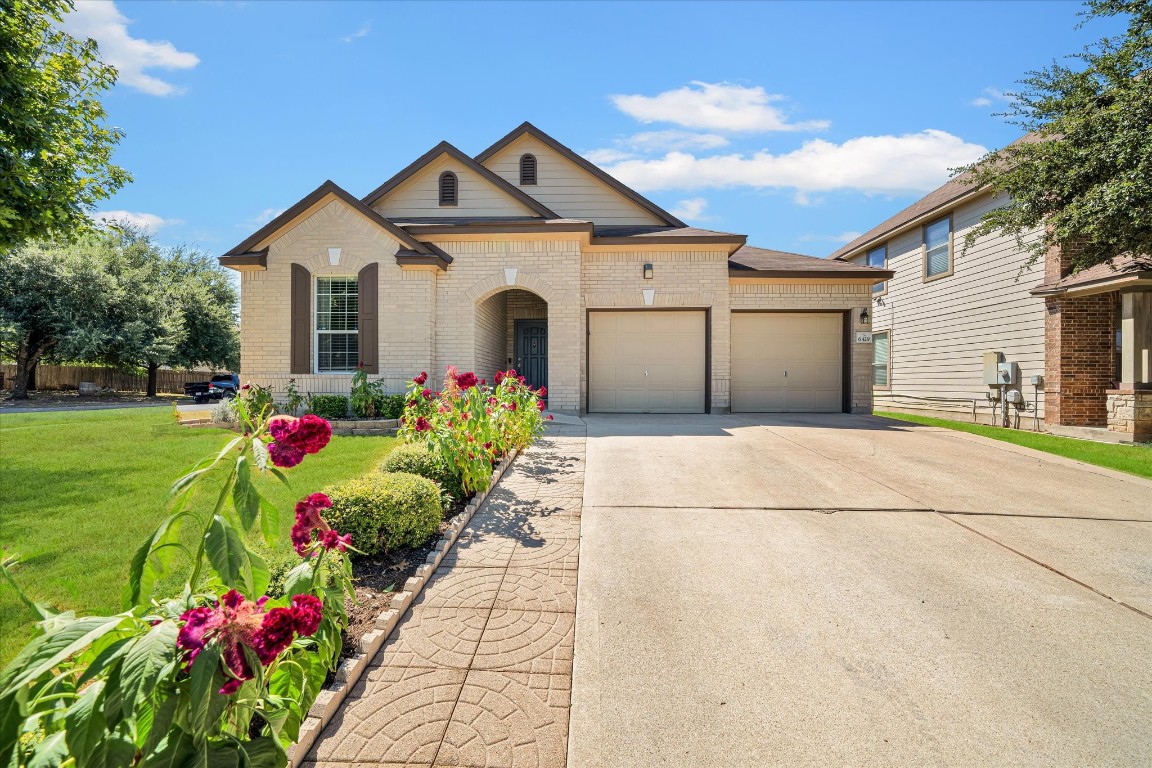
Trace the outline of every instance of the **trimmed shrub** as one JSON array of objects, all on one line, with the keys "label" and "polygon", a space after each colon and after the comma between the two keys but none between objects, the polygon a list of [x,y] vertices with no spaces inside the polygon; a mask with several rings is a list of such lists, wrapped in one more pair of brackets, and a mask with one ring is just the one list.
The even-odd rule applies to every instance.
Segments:
[{"label": "trimmed shrub", "polygon": [[402,393],[391,395],[385,395],[380,398],[376,408],[380,418],[387,419],[399,419],[403,414],[405,403],[405,395]]},{"label": "trimmed shrub", "polygon": [[439,455],[432,453],[426,443],[407,443],[399,446],[389,453],[381,463],[379,468],[381,472],[401,472],[414,474],[431,480],[436,483],[455,500],[464,498],[464,492],[459,478],[451,470]]},{"label": "trimmed shrub", "polygon": [[313,414],[329,420],[339,420],[347,418],[349,405],[349,397],[341,395],[313,395],[309,405],[309,411]]},{"label": "trimmed shrub", "polygon": [[364,477],[324,491],[334,504],[323,516],[335,530],[352,535],[353,546],[367,555],[375,555],[400,548],[421,546],[437,533],[442,519],[440,488],[431,480],[409,473],[372,473]]}]

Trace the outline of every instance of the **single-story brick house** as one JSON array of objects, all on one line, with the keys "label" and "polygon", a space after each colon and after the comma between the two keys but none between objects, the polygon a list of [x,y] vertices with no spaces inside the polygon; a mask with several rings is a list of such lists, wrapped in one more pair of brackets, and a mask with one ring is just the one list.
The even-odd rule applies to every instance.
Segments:
[{"label": "single-story brick house", "polygon": [[1028,269],[1029,253],[1012,238],[998,233],[979,237],[965,250],[966,237],[987,212],[1009,201],[955,178],[831,254],[830,259],[891,269],[894,278],[875,285],[873,296],[874,382],[877,408],[909,412],[941,412],[948,417],[987,421],[995,404],[987,400],[983,354],[997,351],[1020,368],[1020,426],[1071,435],[1141,441],[1152,440],[1152,259],[1128,256],[1073,274],[1069,254],[1056,248]]},{"label": "single-story brick house", "polygon": [[328,181],[219,259],[241,273],[242,378],[282,391],[292,377],[300,391],[345,393],[358,362],[394,393],[422,369],[437,379],[449,364],[490,379],[497,370],[515,367],[535,385],[547,385],[550,409],[561,412],[871,411],[873,353],[869,339],[872,286],[892,274],[882,269],[747,246],[745,236],[690,227],[527,122],[473,158],[443,142],[361,199]]}]

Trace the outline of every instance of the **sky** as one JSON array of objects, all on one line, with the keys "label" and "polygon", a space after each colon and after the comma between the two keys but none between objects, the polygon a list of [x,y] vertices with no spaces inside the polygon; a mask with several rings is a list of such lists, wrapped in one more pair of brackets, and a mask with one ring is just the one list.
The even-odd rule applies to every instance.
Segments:
[{"label": "sky", "polygon": [[79,0],[63,27],[74,35],[96,39],[103,60],[119,68],[119,82],[103,99],[109,122],[126,133],[114,158],[135,180],[98,208],[102,215],[143,224],[165,245],[185,244],[221,255],[327,179],[362,197],[443,139],[474,156],[526,119],[694,226],[747,234],[751,245],[824,256],[948,180],[949,171],[1015,139],[1021,131],[1000,117],[1019,78],[1124,27],[1121,19],[1093,20],[1078,30],[1080,3],[1059,1],[805,2],[496,2],[432,3]]}]

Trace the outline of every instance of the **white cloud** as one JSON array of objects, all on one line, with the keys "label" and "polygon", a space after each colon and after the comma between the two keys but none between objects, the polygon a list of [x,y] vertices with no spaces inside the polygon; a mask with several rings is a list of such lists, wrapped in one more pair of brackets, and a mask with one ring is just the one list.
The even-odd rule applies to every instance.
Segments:
[{"label": "white cloud", "polygon": [[244,222],[247,226],[261,227],[268,223],[284,212],[286,208],[267,208]]},{"label": "white cloud", "polygon": [[969,105],[975,107],[987,107],[991,106],[995,103],[1007,103],[1011,101],[1013,97],[1011,94],[995,88],[989,87],[982,90],[983,95],[970,100]]},{"label": "white cloud", "polygon": [[846,231],[841,233],[832,235],[808,234],[802,236],[798,239],[803,242],[831,242],[841,244],[847,243],[860,237],[863,233],[856,231]]},{"label": "white cloud", "polygon": [[605,166],[635,157],[635,153],[609,148],[591,150],[583,155],[585,159],[599,166]]},{"label": "white cloud", "polygon": [[614,95],[610,97],[618,109],[643,123],[666,122],[693,129],[739,133],[786,131],[810,131],[827,129],[830,123],[824,119],[790,124],[785,113],[773,104],[784,100],[783,95],[769,94],[761,86],[747,87],[729,83],[709,83],[694,81],[688,85],[651,96],[638,95]]},{"label": "white cloud", "polygon": [[760,151],[750,155],[730,154],[701,157],[685,152],[669,152],[662,157],[649,159],[623,159],[607,166],[607,170],[625,183],[641,191],[718,188],[741,186],[796,190],[804,201],[808,193],[838,190],[852,190],[870,193],[901,194],[930,191],[948,179],[950,168],[970,163],[986,153],[986,149],[944,131],[928,129],[914,134],[857,137],[838,144],[818,139],[805,142],[799,149],[781,154]]},{"label": "white cloud", "polygon": [[189,69],[198,65],[200,59],[194,54],[180,51],[169,41],[149,41],[132,37],[126,28],[131,21],[123,16],[111,0],[79,0],[75,5],[75,10],[63,17],[62,28],[74,37],[94,39],[98,43],[100,60],[118,69],[120,83],[152,95],[165,96],[179,93],[178,89],[170,83],[145,73],[146,69],[157,68],[167,70]]},{"label": "white cloud", "polygon": [[696,197],[679,201],[671,210],[672,215],[680,219],[691,221],[706,221],[707,217],[703,215],[708,203],[707,199],[700,197]]},{"label": "white cloud", "polygon": [[616,141],[617,145],[630,148],[642,152],[650,152],[695,149],[713,149],[729,145],[729,140],[722,135],[677,130],[664,130],[639,133]]},{"label": "white cloud", "polygon": [[107,223],[125,223],[142,229],[150,233],[154,233],[165,227],[183,224],[184,220],[176,219],[167,219],[155,214],[143,212],[133,212],[122,210],[115,210],[96,213],[95,218],[98,222]]},{"label": "white cloud", "polygon": [[351,43],[357,40],[365,37],[370,34],[372,27],[370,22],[365,22],[358,30],[348,35],[341,38],[341,41],[345,43]]}]

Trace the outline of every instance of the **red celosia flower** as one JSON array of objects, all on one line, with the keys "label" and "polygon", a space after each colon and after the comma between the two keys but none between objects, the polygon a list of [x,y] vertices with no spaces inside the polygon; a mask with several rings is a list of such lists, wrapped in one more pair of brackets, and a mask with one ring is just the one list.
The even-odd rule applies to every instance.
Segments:
[{"label": "red celosia flower", "polygon": [[291,644],[295,630],[296,618],[293,610],[286,608],[274,608],[265,614],[258,630],[254,635],[252,646],[262,664],[266,665],[270,663]]},{"label": "red celosia flower", "polygon": [[296,518],[290,533],[290,538],[297,553],[302,557],[307,557],[312,546],[312,531],[319,529],[322,533],[331,529],[321,516],[320,510],[332,507],[332,501],[323,493],[314,493],[297,503],[295,508]]},{"label": "red celosia flower", "polygon": [[516,379],[519,384],[525,384],[526,380],[524,376],[517,376]]},{"label": "red celosia flower", "polygon": [[554,418],[552,414],[549,414],[545,417],[547,421],[551,421],[555,419]]},{"label": "red celosia flower", "polygon": [[431,423],[424,417],[420,415],[416,421],[415,428],[418,432],[429,431],[432,429]]},{"label": "red celosia flower", "polygon": [[507,403],[505,407],[509,410],[512,411],[516,411],[517,409],[517,403],[513,401],[514,402]]},{"label": "red celosia flower", "polygon": [[493,445],[491,441],[484,443],[484,448],[487,450],[491,450]]},{"label": "red celosia flower", "polygon": [[547,394],[547,387],[541,387],[537,392],[538,397],[545,398]]},{"label": "red celosia flower", "polygon": [[424,399],[428,400],[433,398],[433,393],[429,388],[424,388],[421,393]]},{"label": "red celosia flower", "polygon": [[297,422],[297,428],[292,436],[292,440],[295,445],[309,454],[316,454],[330,442],[332,432],[330,423],[326,420],[313,414],[309,414],[300,418]]},{"label": "red celosia flower", "polygon": [[468,389],[477,385],[478,381],[477,378],[473,372],[466,372],[455,375],[455,381],[458,387],[462,389]]},{"label": "red celosia flower", "polygon": [[184,662],[189,666],[207,643],[214,641],[221,647],[222,660],[231,677],[219,691],[223,694],[230,694],[238,690],[244,681],[255,676],[241,645],[245,645],[259,652],[257,647],[260,643],[258,636],[263,618],[263,607],[266,597],[255,602],[248,600],[235,590],[231,590],[220,598],[215,607],[202,606],[188,610],[180,617],[184,624],[178,633],[177,647],[184,652]]},{"label": "red celosia flower", "polygon": [[290,468],[299,464],[303,459],[305,455],[304,451],[292,447],[281,443],[273,442],[268,445],[269,454],[272,461],[275,466],[285,468]]},{"label": "red celosia flower", "polygon": [[505,377],[505,373],[502,371],[497,371],[494,376],[494,380],[497,385],[501,383]]},{"label": "red celosia flower", "polygon": [[328,550],[336,549],[341,552],[345,552],[351,545],[351,534],[341,535],[334,530],[329,529],[321,533],[318,540],[323,547]]},{"label": "red celosia flower", "polygon": [[292,608],[294,615],[296,633],[303,636],[312,636],[319,627],[322,616],[322,602],[312,594],[300,594],[292,597]]},{"label": "red celosia flower", "polygon": [[486,378],[481,378],[478,383],[479,386],[482,387],[486,386],[487,382]]},{"label": "red celosia flower", "polygon": [[493,405],[494,406],[498,404],[498,401],[496,397],[489,397],[488,400],[489,405]]},{"label": "red celosia flower", "polygon": [[423,385],[427,380],[428,376],[427,372],[421,372],[418,376],[413,379],[414,384]]},{"label": "red celosia flower", "polygon": [[545,410],[545,404],[543,400],[537,400],[537,409],[542,412]]},{"label": "red celosia flower", "polygon": [[506,375],[513,378],[517,377],[517,371],[514,369],[509,369],[506,371]]},{"label": "red celosia flower", "polygon": [[242,391],[246,391],[250,389],[251,387],[250,383],[246,383],[240,387]]}]

